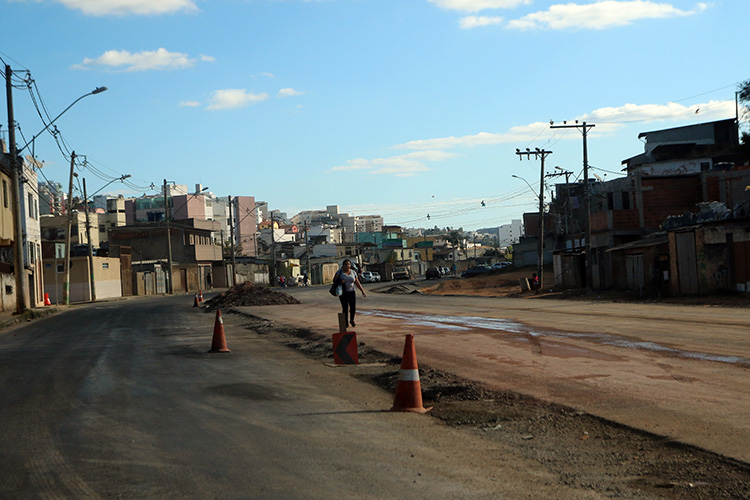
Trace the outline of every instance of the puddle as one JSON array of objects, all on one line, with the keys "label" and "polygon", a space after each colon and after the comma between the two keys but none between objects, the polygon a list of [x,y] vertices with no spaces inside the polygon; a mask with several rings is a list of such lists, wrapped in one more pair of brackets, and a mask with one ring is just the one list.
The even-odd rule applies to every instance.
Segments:
[{"label": "puddle", "polygon": [[[648,351],[682,358],[731,364],[750,368],[750,359],[737,356],[728,356],[682,350],[652,342],[632,340],[614,335],[601,333],[576,333],[534,329],[522,323],[505,319],[465,316],[445,316],[416,314],[379,310],[357,311],[360,314],[400,320],[412,325],[438,330],[458,332],[473,332],[480,330],[505,333],[505,340],[520,341],[526,341],[532,344],[538,344],[540,340],[551,341],[562,339],[572,339],[607,346]],[[568,350],[576,348],[567,345]]]}]

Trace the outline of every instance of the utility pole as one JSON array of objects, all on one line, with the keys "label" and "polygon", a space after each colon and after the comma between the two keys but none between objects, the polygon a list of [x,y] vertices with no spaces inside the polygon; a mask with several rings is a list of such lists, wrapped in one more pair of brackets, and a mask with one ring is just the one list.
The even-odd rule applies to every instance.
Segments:
[{"label": "utility pole", "polygon": [[236,286],[236,271],[235,248],[235,229],[234,225],[235,225],[233,205],[231,196],[228,196],[229,215],[230,225],[230,250],[232,270],[232,286]]},{"label": "utility pole", "polygon": [[165,225],[167,242],[168,258],[168,267],[166,276],[167,278],[167,294],[173,294],[172,271],[172,260],[171,233],[169,224],[170,214],[167,193],[167,181],[165,178],[163,181],[165,213]]},{"label": "utility pole", "polygon": [[63,303],[68,306],[70,302],[70,278],[71,252],[72,214],[72,204],[73,182],[75,162],[76,155],[74,150],[71,154],[70,168],[69,187],[67,205],[67,217],[64,271],[63,296]]},{"label": "utility pole", "polygon": [[12,189],[14,201],[13,209],[14,215],[14,258],[16,293],[16,305],[18,314],[24,313],[28,306],[26,300],[28,293],[28,282],[25,275],[23,247],[23,227],[22,220],[23,212],[21,202],[20,177],[19,170],[23,167],[19,162],[15,134],[15,125],[12,95],[12,71],[9,65],[5,65],[9,136],[10,166],[12,181]]},{"label": "utility pole", "polygon": [[306,253],[306,264],[308,279],[311,280],[312,276],[310,264],[310,252],[309,231],[309,227],[307,221],[305,224],[305,231]]},{"label": "utility pole", "polygon": [[86,182],[85,177],[83,180],[84,201],[84,205],[86,221],[86,232],[88,243],[88,248],[90,283],[90,288],[91,302],[96,301],[96,295],[94,271],[93,250],[91,238],[91,229],[90,218],[87,195]]},{"label": "utility pole", "polygon": [[587,133],[589,129],[594,127],[596,124],[588,124],[584,121],[580,125],[577,121],[573,124],[568,125],[564,120],[563,125],[554,125],[554,122],[550,122],[551,128],[574,128],[581,129],[583,138],[583,157],[584,189],[585,211],[586,216],[585,233],[585,256],[586,278],[587,288],[593,288],[592,261],[591,251],[590,196],[590,188],[588,176]]},{"label": "utility pole", "polygon": [[271,221],[271,268],[269,274],[269,279],[271,287],[275,283],[276,273],[276,264],[275,241],[275,236],[274,221],[274,217],[272,213],[270,217]]},{"label": "utility pole", "polygon": [[538,254],[538,273],[540,289],[544,287],[543,272],[544,244],[544,182],[545,172],[544,168],[546,155],[547,156],[553,152],[537,148],[532,151],[527,148],[524,152],[516,148],[516,153],[520,158],[525,155],[528,160],[532,154],[536,159],[541,159],[539,196],[539,231]]}]

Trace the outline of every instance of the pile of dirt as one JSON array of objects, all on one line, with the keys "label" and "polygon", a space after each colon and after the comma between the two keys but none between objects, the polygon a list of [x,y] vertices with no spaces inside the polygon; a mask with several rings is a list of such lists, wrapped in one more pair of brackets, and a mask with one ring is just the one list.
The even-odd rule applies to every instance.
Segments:
[{"label": "pile of dirt", "polygon": [[285,304],[297,304],[301,303],[299,300],[283,292],[279,292],[263,286],[258,286],[247,282],[235,286],[229,289],[215,297],[206,301],[205,304],[208,310],[221,309],[238,306],[280,305]]},{"label": "pile of dirt", "polygon": [[372,290],[379,293],[402,294],[421,293],[421,289],[419,285],[414,284],[410,283],[400,284],[388,286]]}]

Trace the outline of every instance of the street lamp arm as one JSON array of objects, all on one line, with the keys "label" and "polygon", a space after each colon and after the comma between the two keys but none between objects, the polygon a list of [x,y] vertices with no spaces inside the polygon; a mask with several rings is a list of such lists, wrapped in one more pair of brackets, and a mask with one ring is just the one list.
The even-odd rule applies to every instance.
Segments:
[{"label": "street lamp arm", "polygon": [[[247,211],[246,215],[232,226],[234,229],[246,218],[253,213],[256,209],[264,204],[264,202],[260,202],[262,203],[256,203],[256,205]],[[272,220],[273,222],[273,216],[271,216]]]},{"label": "street lamp arm", "polygon": [[95,88],[93,91],[83,95],[74,101],[52,120],[38,133],[32,137],[33,138],[16,152],[20,155],[23,150],[35,141],[35,139],[43,133],[50,127],[66,112],[78,102],[89,95],[93,95],[101,93],[107,90],[107,87],[104,86]]},{"label": "street lamp arm", "polygon": [[113,179],[107,183],[95,192],[89,196],[93,197],[104,189],[111,184],[117,181],[125,182],[124,181],[124,180],[132,176],[130,174],[126,174],[122,176],[114,179]]},{"label": "street lamp arm", "polygon": [[513,178],[519,179],[525,182],[535,196],[539,197],[534,189],[528,181],[524,178],[516,175],[512,175]]},{"label": "street lamp arm", "polygon": [[196,196],[200,195],[201,194],[209,189],[209,187],[205,187],[202,189],[192,194],[178,207],[172,207],[172,212],[171,216],[174,217],[175,212],[176,212],[186,206],[189,201]]}]

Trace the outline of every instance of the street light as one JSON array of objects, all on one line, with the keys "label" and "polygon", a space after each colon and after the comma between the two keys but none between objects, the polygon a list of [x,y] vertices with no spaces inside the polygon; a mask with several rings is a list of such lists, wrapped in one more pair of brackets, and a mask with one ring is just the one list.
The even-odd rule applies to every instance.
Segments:
[{"label": "street light", "polygon": [[21,154],[24,149],[34,142],[36,138],[46,131],[58,119],[66,112],[78,102],[84,98],[90,95],[95,95],[103,92],[109,89],[105,86],[95,88],[93,91],[88,93],[81,96],[74,101],[66,108],[45,126],[40,132],[33,136],[31,140],[26,143],[21,149],[17,151],[17,154]]},{"label": "street light", "polygon": [[[537,196],[539,200],[539,216],[540,220],[539,227],[538,260],[537,270],[540,287],[540,290],[543,285],[543,260],[544,256],[543,251],[544,247],[543,238],[544,224],[543,219],[544,215],[543,208],[544,204],[543,200],[544,192],[544,184],[540,186],[539,194]],[[535,195],[537,194],[528,181],[522,177],[516,175],[512,175],[513,178],[516,178],[524,181]],[[543,182],[543,176],[541,181]]]},{"label": "street light", "polygon": [[516,175],[512,175],[513,178],[516,178],[524,181],[528,186],[534,195],[538,197],[537,193],[527,180],[524,178]]},{"label": "street light", "polygon": [[[8,107],[10,165],[13,184],[12,188],[15,200],[14,213],[14,242],[17,306],[17,312],[22,313],[27,308],[26,297],[28,293],[28,282],[23,274],[25,273],[23,263],[23,230],[21,218],[22,212],[21,206],[19,165],[17,165],[17,158],[36,138],[51,126],[66,112],[78,102],[85,97],[106,91],[107,87],[97,87],[93,91],[83,95],[74,101],[52,120],[37,134],[18,151],[15,139],[15,124],[12,100],[12,76],[13,72],[9,65],[5,65],[6,87],[6,92]],[[70,231],[71,227],[70,213],[68,219],[68,231],[66,237],[65,280],[63,290],[64,304],[69,304]],[[69,194],[72,198],[73,171],[74,155],[71,160],[71,172],[69,186]]]}]

